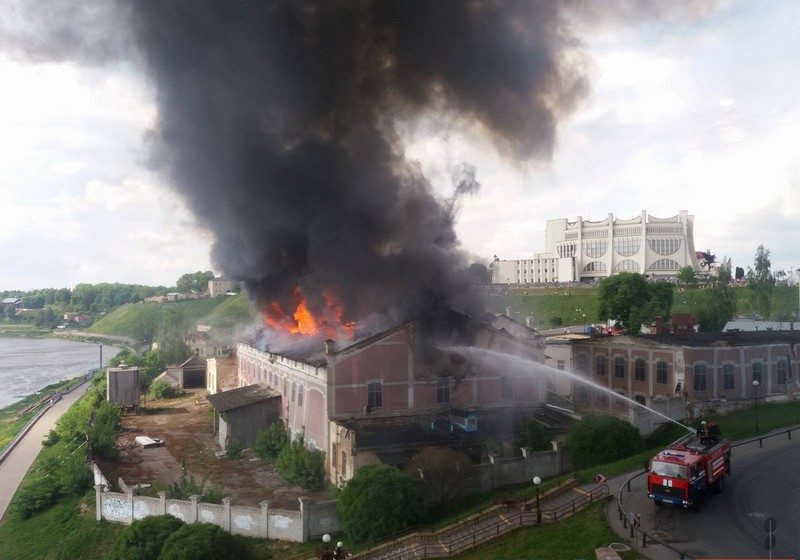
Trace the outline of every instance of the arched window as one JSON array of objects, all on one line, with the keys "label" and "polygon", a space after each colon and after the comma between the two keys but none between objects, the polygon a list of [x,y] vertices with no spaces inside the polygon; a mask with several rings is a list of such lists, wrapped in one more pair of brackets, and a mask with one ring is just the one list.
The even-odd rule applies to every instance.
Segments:
[{"label": "arched window", "polygon": [[582,272],[589,273],[595,272],[598,273],[604,273],[607,271],[607,267],[604,262],[596,261],[589,262],[584,268]]},{"label": "arched window", "polygon": [[627,259],[616,264],[614,268],[617,271],[639,272],[639,264],[633,260]]},{"label": "arched window", "polygon": [[637,358],[634,363],[634,380],[639,381],[646,381],[646,364],[645,360],[641,358]]},{"label": "arched window", "polygon": [[671,259],[659,259],[650,265],[650,270],[661,271],[677,271],[680,267],[679,263]]},{"label": "arched window", "polygon": [[620,255],[626,257],[631,256],[639,252],[640,244],[640,239],[633,237],[614,238],[614,250]]},{"label": "arched window", "polygon": [[606,356],[601,355],[597,355],[595,358],[595,374],[599,376],[605,376],[607,368],[607,360]]},{"label": "arched window", "polygon": [[368,383],[368,399],[367,406],[374,408],[378,408],[382,406],[382,382],[378,381],[379,382],[374,382]]},{"label": "arched window", "polygon": [[607,252],[608,244],[608,240],[599,240],[595,239],[595,240],[584,241],[583,246],[584,251],[585,255],[591,258],[598,258],[603,256]]},{"label": "arched window", "polygon": [[665,256],[670,255],[678,251],[681,248],[682,238],[657,238],[655,239],[649,239],[648,243],[651,249],[657,254]]},{"label": "arched window", "polygon": [[663,361],[656,362],[656,384],[668,384],[668,367],[667,363]]},{"label": "arched window", "polygon": [[626,367],[625,358],[620,356],[614,357],[614,374],[615,378],[621,378],[621,379],[625,378],[625,373]]},{"label": "arched window", "polygon": [[707,366],[704,364],[695,364],[693,370],[693,387],[694,391],[705,391],[707,387]]}]

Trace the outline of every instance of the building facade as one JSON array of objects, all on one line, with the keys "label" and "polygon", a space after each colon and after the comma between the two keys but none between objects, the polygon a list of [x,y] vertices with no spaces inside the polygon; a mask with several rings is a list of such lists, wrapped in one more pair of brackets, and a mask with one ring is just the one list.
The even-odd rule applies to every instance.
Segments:
[{"label": "building facade", "polygon": [[636,218],[624,220],[609,214],[606,219],[598,221],[583,220],[579,215],[574,222],[564,218],[549,220],[546,225],[545,252],[524,260],[501,260],[496,257],[490,266],[493,284],[532,284],[562,282],[593,281],[620,272],[637,272],[654,279],[674,278],[681,267],[688,266],[699,269],[694,247],[693,232],[694,217],[685,210],[670,218],[656,218],[643,211]]},{"label": "building facade", "polygon": [[208,285],[208,290],[209,296],[213,298],[221,295],[225,295],[235,287],[236,283],[221,277],[209,280]]},{"label": "building facade", "polygon": [[[491,357],[493,351],[525,357],[538,363],[543,363],[543,344],[539,347],[455,312],[442,309],[355,343],[339,343],[312,338],[305,341],[302,348],[287,348],[274,352],[255,344],[240,343],[237,350],[239,386],[265,382],[282,396],[281,415],[294,439],[303,432],[307,446],[323,450],[326,455],[326,470],[331,481],[340,484],[352,477],[359,466],[380,460],[377,452],[368,462],[341,451],[351,448],[345,440],[350,433],[371,430],[376,419],[385,419],[395,426],[397,433],[419,433],[425,425],[430,432],[438,430],[444,417],[450,418],[446,431],[452,432],[462,420],[461,432],[470,432],[468,415],[477,410],[476,429],[483,415],[515,408],[536,407],[545,400],[545,380],[543,376],[509,374],[509,368]],[[486,349],[488,354],[464,354],[460,351],[441,351],[440,345]],[[384,431],[391,440],[392,429]]]},{"label": "building facade", "polygon": [[[635,337],[623,336],[601,336],[573,342],[574,371],[596,386],[575,383],[573,396],[576,409],[582,408],[623,413],[631,406],[623,400],[615,398],[613,394],[623,395],[649,407],[679,395],[686,399],[689,410],[702,410],[702,405],[710,403],[734,403],[751,404],[756,395],[762,398],[779,398],[792,397],[800,391],[800,381],[796,373],[800,365],[795,347],[800,341],[800,331],[766,332],[695,333],[685,337],[669,335]],[[758,387],[754,387],[753,381],[758,381]]]}]

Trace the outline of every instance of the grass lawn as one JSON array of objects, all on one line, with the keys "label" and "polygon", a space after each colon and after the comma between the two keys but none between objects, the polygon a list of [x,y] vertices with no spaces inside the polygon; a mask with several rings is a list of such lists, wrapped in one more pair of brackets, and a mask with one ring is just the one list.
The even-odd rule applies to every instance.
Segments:
[{"label": "grass lawn", "polygon": [[[496,541],[491,542],[455,557],[460,560],[519,559],[534,560],[561,560],[590,559],[595,558],[595,549],[621,540],[608,525],[605,515],[606,502],[601,501],[592,504],[565,520],[555,523],[548,523],[538,526],[521,528]],[[621,554],[622,558],[626,560],[633,558],[633,551]]]}]

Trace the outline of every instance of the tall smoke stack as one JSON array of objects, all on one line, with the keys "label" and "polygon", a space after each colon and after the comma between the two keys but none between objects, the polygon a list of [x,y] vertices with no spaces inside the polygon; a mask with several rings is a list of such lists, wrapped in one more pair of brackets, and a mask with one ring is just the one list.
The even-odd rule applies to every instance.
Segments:
[{"label": "tall smoke stack", "polygon": [[438,199],[418,164],[407,159],[396,126],[430,115],[445,115],[453,122],[483,130],[499,152],[514,160],[550,157],[560,118],[570,114],[587,91],[576,41],[568,34],[557,2],[415,2],[392,0],[344,2],[137,2],[130,5],[136,40],[158,92],[159,119],[152,150],[198,217],[214,232],[213,262],[229,277],[243,283],[248,293],[262,305],[276,301],[285,309],[293,309],[299,293],[309,296],[312,311],[323,308],[322,290],[330,290],[343,302],[347,320],[393,310],[407,315],[442,299],[465,310],[473,306],[467,260],[453,229],[458,197],[478,189],[475,167],[460,165],[452,198]]}]

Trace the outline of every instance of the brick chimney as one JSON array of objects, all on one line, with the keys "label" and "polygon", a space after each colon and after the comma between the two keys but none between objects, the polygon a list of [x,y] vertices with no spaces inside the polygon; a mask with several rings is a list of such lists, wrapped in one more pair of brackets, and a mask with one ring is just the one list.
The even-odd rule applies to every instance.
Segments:
[{"label": "brick chimney", "polygon": [[331,339],[327,339],[324,343],[325,347],[325,355],[328,356],[334,354],[335,350],[335,341]]}]

